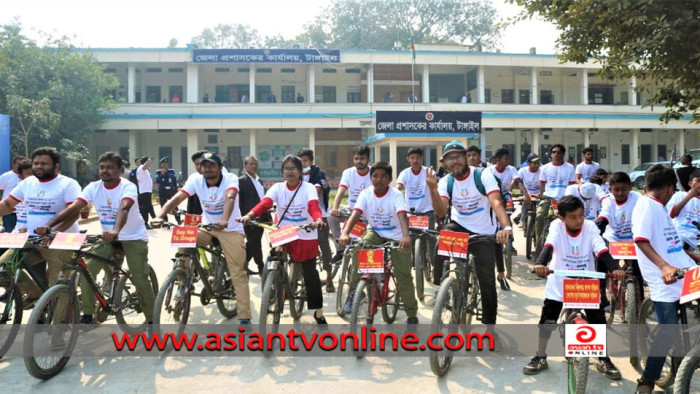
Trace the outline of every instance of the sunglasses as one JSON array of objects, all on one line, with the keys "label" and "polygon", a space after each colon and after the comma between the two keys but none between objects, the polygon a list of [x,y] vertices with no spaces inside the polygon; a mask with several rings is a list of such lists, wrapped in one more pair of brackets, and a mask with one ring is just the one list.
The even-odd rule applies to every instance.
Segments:
[{"label": "sunglasses", "polygon": [[549,153],[553,154],[563,154],[563,152],[558,150],[554,150]]}]

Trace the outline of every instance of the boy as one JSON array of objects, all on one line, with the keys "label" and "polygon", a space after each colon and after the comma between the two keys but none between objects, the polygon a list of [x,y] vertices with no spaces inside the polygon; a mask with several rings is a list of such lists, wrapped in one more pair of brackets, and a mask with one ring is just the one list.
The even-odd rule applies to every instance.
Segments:
[{"label": "boy", "polygon": [[[540,276],[546,276],[550,268],[546,265],[551,258],[553,262],[552,270],[580,270],[595,271],[595,256],[606,265],[612,276],[618,278],[624,278],[624,274],[610,255],[594,223],[584,219],[584,207],[581,200],[573,196],[563,196],[558,203],[558,218],[551,223],[545,245],[535,265],[535,273]],[[561,312],[563,305],[563,277],[548,276],[545,291],[545,298],[540,320],[539,344],[536,356],[523,368],[523,374],[534,375],[547,368],[546,353],[546,347],[552,331],[556,328],[556,322]],[[600,357],[598,368],[607,378],[615,380],[621,379],[620,373],[608,357]],[[586,315],[590,324],[606,324],[603,308],[586,310]]]},{"label": "boy", "polygon": [[688,183],[689,191],[679,191],[674,194],[666,205],[668,211],[678,234],[689,250],[694,251],[698,249],[698,238],[700,231],[692,222],[700,222],[700,169],[697,169],[690,175]]},{"label": "boy", "polygon": [[565,195],[577,197],[584,203],[584,214],[586,220],[595,220],[598,214],[600,207],[600,201],[604,196],[600,187],[594,183],[586,182],[570,185],[565,189]]},{"label": "boy", "polygon": [[614,172],[610,179],[610,191],[611,195],[603,198],[601,204],[601,210],[595,222],[599,229],[601,234],[605,240],[609,242],[626,241],[632,241],[633,239],[631,228],[632,213],[635,206],[642,194],[632,190],[632,184],[628,174],[621,172]]}]

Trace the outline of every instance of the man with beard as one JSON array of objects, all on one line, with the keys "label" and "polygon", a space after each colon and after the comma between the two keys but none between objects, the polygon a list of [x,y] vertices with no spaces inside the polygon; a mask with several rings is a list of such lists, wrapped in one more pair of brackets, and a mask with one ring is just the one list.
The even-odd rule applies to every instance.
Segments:
[{"label": "man with beard", "polygon": [[[12,169],[0,175],[0,191],[3,199],[7,197],[15,186],[20,182],[21,178],[18,169],[19,165],[26,161],[26,156],[17,155],[13,160],[12,165]],[[6,232],[12,232],[16,224],[17,216],[15,212],[12,212],[2,217],[2,224]]]},{"label": "man with beard", "polygon": [[[59,166],[60,156],[54,147],[42,147],[35,150],[31,155],[33,176],[23,180],[10,192],[9,196],[0,202],[0,216],[13,211],[19,203],[24,203],[27,209],[27,230],[29,234],[38,234],[37,229],[45,226],[56,214],[75,201],[80,192],[80,186],[75,180],[59,174]],[[36,246],[32,243],[28,243],[25,247],[38,249],[39,256],[33,253],[26,254],[30,264],[38,264],[43,258],[48,264],[48,273],[49,285],[55,284],[58,278],[61,266],[70,259],[73,251],[50,249]],[[64,218],[61,222],[56,223],[51,229],[55,231],[77,233],[79,228],[76,222],[80,212],[76,212],[73,216]],[[12,258],[13,250],[9,250],[0,257],[0,262],[7,262]]]},{"label": "man with beard", "polygon": [[[155,301],[155,295],[149,279],[147,232],[138,210],[132,208],[138,198],[136,186],[127,180],[121,178],[123,159],[116,152],[106,152],[98,158],[100,180],[90,183],[73,203],[47,222],[45,226],[37,228],[37,233],[45,233],[57,224],[77,215],[89,203],[93,203],[100,219],[102,230],[102,240],[91,247],[88,253],[108,259],[113,255],[117,238],[123,250],[132,280],[141,299],[146,322],[151,323]],[[82,292],[83,315],[81,319],[81,324],[92,324],[96,300],[87,281],[83,280],[80,284]],[[85,261],[89,272],[95,277],[103,263],[96,258],[86,257]]]},{"label": "man with beard", "polygon": [[[202,211],[201,205],[199,199],[199,198],[196,194],[191,196],[187,200],[187,206],[186,210],[188,214],[201,215]],[[195,166],[196,173],[201,174],[201,159],[203,155],[208,151],[205,150],[201,150],[194,153],[191,157],[192,162]]]}]

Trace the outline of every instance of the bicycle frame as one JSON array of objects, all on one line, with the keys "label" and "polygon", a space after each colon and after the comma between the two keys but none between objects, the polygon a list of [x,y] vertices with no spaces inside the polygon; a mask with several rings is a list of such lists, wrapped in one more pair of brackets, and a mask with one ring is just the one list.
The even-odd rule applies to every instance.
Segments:
[{"label": "bicycle frame", "polygon": [[393,274],[391,258],[390,257],[390,248],[386,247],[384,249],[384,271],[381,275],[381,286],[376,277],[377,274],[363,274],[361,278],[366,280],[371,281],[372,291],[370,298],[369,314],[372,318],[379,309],[385,305],[389,299],[388,294],[391,281],[397,290],[397,294],[399,290],[397,282]]}]

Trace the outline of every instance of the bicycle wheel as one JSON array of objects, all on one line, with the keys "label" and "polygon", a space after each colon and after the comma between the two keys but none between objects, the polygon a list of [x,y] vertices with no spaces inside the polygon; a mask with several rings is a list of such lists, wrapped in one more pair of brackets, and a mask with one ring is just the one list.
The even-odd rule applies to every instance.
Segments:
[{"label": "bicycle wheel", "polygon": [[[447,277],[442,283],[438,292],[432,316],[430,333],[441,333],[442,337],[437,339],[437,341],[443,340],[446,335],[453,332],[457,332],[458,328],[457,324],[459,320],[459,312],[456,305],[459,290],[457,280],[453,277]],[[430,360],[430,366],[433,373],[437,376],[444,376],[449,369],[452,361],[452,352],[444,349],[443,342],[437,342],[433,341],[433,343],[443,347],[443,351],[431,351]]]},{"label": "bicycle wheel", "polygon": [[419,300],[422,300],[424,296],[424,285],[423,268],[424,264],[423,259],[422,242],[420,237],[416,237],[413,246],[413,256],[415,275],[415,279],[416,287],[415,285],[416,295]]},{"label": "bicycle wheel", "polygon": [[268,272],[262,294],[259,318],[259,330],[262,335],[268,332],[276,332],[277,330],[284,307],[284,301],[283,297],[284,287],[280,273],[277,269]]},{"label": "bicycle wheel", "polygon": [[386,285],[388,288],[385,302],[382,308],[382,315],[384,323],[390,324],[394,322],[396,318],[398,312],[399,306],[399,291],[397,286],[395,277],[392,274]]},{"label": "bicycle wheel", "polygon": [[[373,295],[374,279],[361,279],[355,290],[352,308],[349,320],[350,322],[350,332],[356,335],[358,339],[358,350],[353,352],[357,357],[363,357],[365,352],[362,350],[363,344],[366,350],[369,346],[369,343],[364,344],[360,343],[362,326],[367,326],[367,329],[372,326],[374,317],[370,306],[370,299]],[[369,334],[367,337],[369,342]]]},{"label": "bicycle wheel", "polygon": [[589,357],[567,357],[568,369],[568,392],[571,394],[585,394],[589,367]]},{"label": "bicycle wheel", "polygon": [[217,269],[213,286],[218,309],[222,315],[228,319],[234,318],[237,314],[237,299],[230,272],[225,260],[217,261]]},{"label": "bicycle wheel", "polygon": [[692,356],[688,355],[684,357],[678,369],[673,389],[674,394],[686,394],[695,392],[696,393],[700,392],[700,359],[697,355],[697,344],[695,349],[691,350],[696,356]]},{"label": "bicycle wheel", "polygon": [[180,269],[176,269],[168,275],[156,297],[153,316],[154,332],[163,333],[161,326],[168,325],[178,325],[177,334],[181,334],[184,330],[190,316],[191,300],[191,290],[190,281],[185,270]]},{"label": "bicycle wheel", "polygon": [[610,304],[609,309],[605,311],[606,319],[607,324],[613,324],[615,316],[615,312],[619,310],[624,306],[620,304],[621,300],[618,297],[620,282],[612,278],[608,277],[605,282],[605,290]]},{"label": "bicycle wheel", "polygon": [[343,255],[340,271],[341,273],[339,278],[338,285],[336,291],[336,311],[339,317],[345,317],[344,307],[346,300],[346,296],[348,295],[350,286],[350,268],[352,261],[352,255],[348,253]]},{"label": "bicycle wheel", "polygon": [[638,365],[637,346],[638,342],[635,327],[637,327],[638,321],[638,300],[636,284],[633,280],[625,284],[624,312],[624,316],[630,330],[630,364],[636,367]]},{"label": "bicycle wheel", "polygon": [[[461,324],[471,324],[474,319],[479,319],[480,312],[479,311],[481,300],[480,287],[472,264],[469,264],[473,267],[469,269],[469,276],[466,278],[467,288],[466,302],[464,306],[465,312],[462,317]],[[472,259],[471,255],[469,259]]]},{"label": "bicycle wheel", "polygon": [[[106,263],[101,263],[98,272],[93,276],[94,281],[97,286],[99,291],[104,295],[108,294],[112,281],[112,270]],[[93,315],[94,321],[98,323],[102,323],[107,320],[109,315],[96,299],[94,299],[95,307]],[[83,281],[82,275],[79,271],[75,270],[71,276],[74,283],[79,284],[82,279]],[[77,298],[81,304],[81,310],[84,310],[82,303],[82,288],[78,285],[76,289]]]},{"label": "bicycle wheel", "polygon": [[512,273],[512,240],[508,240],[504,245],[504,257],[505,263],[506,277],[507,279],[511,279]]},{"label": "bicycle wheel", "polygon": [[526,249],[526,259],[533,259],[533,250],[535,230],[534,219],[531,215],[526,215],[525,220],[524,229],[525,227]]},{"label": "bicycle wheel", "polygon": [[66,284],[58,284],[53,286],[44,293],[37,303],[30,316],[24,341],[24,362],[29,373],[36,378],[46,380],[60,373],[68,361],[77,341],[79,318],[79,302],[70,286]]},{"label": "bicycle wheel", "polygon": [[[648,351],[651,345],[651,341],[656,334],[659,327],[655,312],[654,303],[648,298],[643,301],[639,316],[639,332],[637,332],[640,353],[641,367],[645,368],[648,355]],[[655,383],[662,388],[667,388],[673,385],[676,372],[680,363],[680,357],[675,357],[667,356],[660,377]],[[668,353],[673,352],[673,347]]]},{"label": "bicycle wheel", "polygon": [[12,279],[5,275],[0,281],[0,309],[2,313],[0,316],[0,358],[5,355],[13,343],[19,330],[22,319],[23,308],[22,307],[22,296],[18,285],[11,286]]},{"label": "bicycle wheel", "polygon": [[299,263],[291,263],[290,268],[291,272],[289,276],[290,280],[290,286],[291,294],[289,294],[290,312],[291,316],[294,320],[298,320],[301,318],[306,297],[306,292],[304,282],[302,269]]},{"label": "bicycle wheel", "polygon": [[427,238],[426,242],[422,242],[423,254],[424,258],[423,263],[423,277],[426,282],[430,283],[433,279],[432,275],[432,256],[434,252],[434,247],[430,245],[431,240]]},{"label": "bicycle wheel", "polygon": [[[146,318],[142,304],[142,295],[139,294],[133,281],[131,275],[122,275],[117,286],[114,297],[116,307],[115,314],[115,318],[120,327],[125,333],[132,334],[146,331],[148,327],[148,319]],[[149,280],[154,297],[158,294],[157,281],[154,269],[149,265]]]}]

